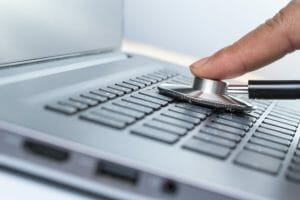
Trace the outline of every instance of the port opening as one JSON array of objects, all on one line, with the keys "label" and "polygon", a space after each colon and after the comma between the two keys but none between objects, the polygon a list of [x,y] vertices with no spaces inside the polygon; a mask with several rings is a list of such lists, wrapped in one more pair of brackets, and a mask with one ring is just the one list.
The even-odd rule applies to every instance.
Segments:
[{"label": "port opening", "polygon": [[26,140],[25,142],[24,140],[23,146],[26,151],[31,153],[42,158],[43,158],[54,161],[61,162],[67,161],[69,158],[70,157],[69,152],[59,147],[39,142]]},{"label": "port opening", "polygon": [[138,182],[139,174],[137,170],[127,167],[117,164],[105,161],[100,161],[97,166],[96,174],[101,176],[105,176],[111,178],[115,180],[125,182],[123,183],[128,183],[132,185],[136,184]]}]

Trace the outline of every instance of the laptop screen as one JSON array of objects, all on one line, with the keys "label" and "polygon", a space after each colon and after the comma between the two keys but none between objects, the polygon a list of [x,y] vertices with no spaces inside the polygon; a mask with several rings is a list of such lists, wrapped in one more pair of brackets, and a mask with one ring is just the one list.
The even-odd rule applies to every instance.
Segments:
[{"label": "laptop screen", "polygon": [[67,56],[72,56],[96,52],[112,51],[119,48],[121,43],[123,27],[122,28],[123,16],[123,0],[28,0],[24,1],[16,0],[0,0],[0,67],[12,65],[21,63]]}]

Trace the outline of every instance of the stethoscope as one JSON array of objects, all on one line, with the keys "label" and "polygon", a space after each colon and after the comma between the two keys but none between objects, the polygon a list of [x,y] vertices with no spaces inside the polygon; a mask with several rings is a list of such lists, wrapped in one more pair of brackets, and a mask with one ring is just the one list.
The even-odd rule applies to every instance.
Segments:
[{"label": "stethoscope", "polygon": [[248,111],[253,109],[253,107],[250,103],[230,94],[248,94],[249,99],[296,99],[300,98],[300,80],[249,80],[247,85],[231,85],[225,82],[221,81],[207,79],[201,78],[194,78],[193,84],[189,85],[164,83],[158,86],[160,93],[173,97],[177,99],[186,101],[191,103],[196,104],[212,107],[219,109],[223,109],[233,111]]}]

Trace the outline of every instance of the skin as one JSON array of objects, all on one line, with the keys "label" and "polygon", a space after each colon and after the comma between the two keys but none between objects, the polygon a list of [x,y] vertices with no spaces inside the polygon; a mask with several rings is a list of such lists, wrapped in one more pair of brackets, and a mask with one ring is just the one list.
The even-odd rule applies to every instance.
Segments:
[{"label": "skin", "polygon": [[254,30],[250,32],[233,44],[222,49],[210,56],[199,60],[192,64],[190,67],[191,72],[196,76],[210,79],[219,80],[233,78],[262,67],[300,48],[300,0],[294,0],[276,14],[273,18],[268,20]]}]

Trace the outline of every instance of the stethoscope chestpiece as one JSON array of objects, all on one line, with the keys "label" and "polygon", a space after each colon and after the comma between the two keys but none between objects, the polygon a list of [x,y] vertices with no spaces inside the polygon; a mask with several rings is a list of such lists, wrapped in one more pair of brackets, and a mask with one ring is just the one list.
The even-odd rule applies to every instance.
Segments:
[{"label": "stethoscope chestpiece", "polygon": [[220,81],[206,79],[200,78],[195,78],[192,85],[174,84],[164,83],[158,86],[159,92],[168,96],[191,103],[210,107],[218,109],[222,109],[230,111],[251,111],[254,107],[249,103],[231,95],[227,91],[227,83]]}]

